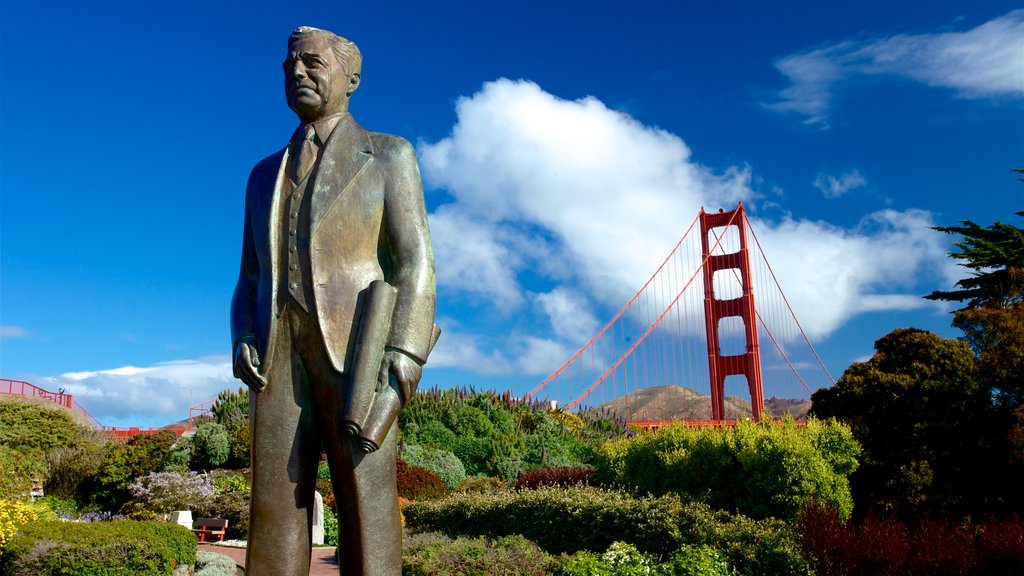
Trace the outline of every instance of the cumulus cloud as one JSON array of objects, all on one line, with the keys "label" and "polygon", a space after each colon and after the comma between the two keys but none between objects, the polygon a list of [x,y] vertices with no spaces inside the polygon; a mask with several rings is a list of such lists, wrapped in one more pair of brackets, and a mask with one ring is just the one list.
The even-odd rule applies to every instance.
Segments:
[{"label": "cumulus cloud", "polygon": [[868,312],[911,310],[932,305],[920,297],[920,291],[913,288],[922,277],[945,280],[956,275],[955,267],[947,257],[945,239],[930,228],[934,223],[929,213],[919,210],[903,211],[884,210],[867,215],[855,229],[844,229],[826,223],[788,218],[780,222],[752,219],[752,225],[787,298],[808,335],[811,339],[826,337],[855,315]]},{"label": "cumulus cloud", "polygon": [[51,379],[55,385],[74,395],[77,402],[102,424],[109,426],[137,425],[141,422],[148,426],[161,426],[188,418],[190,403],[197,404],[207,401],[223,390],[237,388],[242,384],[233,378],[230,358],[226,356],[212,356],[198,359],[166,362],[144,367],[129,366],[93,371],[70,372]]},{"label": "cumulus cloud", "polygon": [[776,68],[789,79],[791,85],[780,91],[778,100],[764,105],[768,108],[783,112],[792,112],[806,116],[805,123],[825,127],[833,91],[841,81],[858,76],[896,76],[916,81],[929,86],[954,90],[959,97],[972,99],[993,98],[1021,98],[1024,93],[1024,10],[1015,10],[966,31],[928,34],[902,34],[862,41],[843,41],[786,56],[775,61]]},{"label": "cumulus cloud", "polygon": [[857,169],[843,173],[838,177],[821,173],[818,174],[813,184],[818,189],[823,193],[826,198],[837,198],[842,196],[852,190],[865,186],[867,182],[863,175]]},{"label": "cumulus cloud", "polygon": [[32,337],[32,332],[22,327],[13,325],[0,325],[0,340],[9,339],[22,339]]},{"label": "cumulus cloud", "polygon": [[[598,331],[602,322],[627,301],[661,263],[700,209],[732,208],[740,200],[755,211],[761,196],[753,189],[751,169],[743,165],[714,170],[695,162],[688,146],[679,136],[645,125],[589,96],[575,101],[559,99],[529,81],[500,80],[486,84],[479,93],[458,100],[457,121],[448,138],[418,146],[426,185],[445,190],[452,199],[430,214],[441,291],[473,303],[482,314],[536,314],[543,326],[529,334],[476,332],[470,324],[446,331],[431,359],[431,366],[459,367],[485,373],[550,373]],[[931,216],[924,211],[884,211],[866,216],[858,227],[850,229],[788,217],[780,221],[754,217],[753,224],[788,297],[809,334],[827,336],[853,316],[862,312],[906,309],[916,296],[915,281],[947,275],[944,238],[930,230]],[[856,185],[856,176],[838,177],[836,189]]]}]

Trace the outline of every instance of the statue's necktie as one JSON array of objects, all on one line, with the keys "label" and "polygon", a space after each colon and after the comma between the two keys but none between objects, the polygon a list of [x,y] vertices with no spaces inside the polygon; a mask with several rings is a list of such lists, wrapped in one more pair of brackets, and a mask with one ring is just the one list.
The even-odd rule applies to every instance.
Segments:
[{"label": "statue's necktie", "polygon": [[297,153],[293,165],[293,180],[297,184],[303,180],[312,168],[317,156],[317,148],[315,142],[316,133],[312,124],[306,124],[304,127],[305,134],[301,143],[298,147]]}]

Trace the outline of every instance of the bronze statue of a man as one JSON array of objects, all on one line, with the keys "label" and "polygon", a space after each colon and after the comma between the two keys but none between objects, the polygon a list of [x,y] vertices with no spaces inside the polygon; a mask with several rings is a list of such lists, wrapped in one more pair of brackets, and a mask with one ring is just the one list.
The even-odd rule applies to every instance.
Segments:
[{"label": "bronze statue of a man", "polygon": [[395,482],[395,413],[414,392],[435,338],[435,272],[422,188],[414,148],[401,137],[365,131],[348,113],[349,98],[359,86],[362,56],[354,43],[323,30],[301,26],[290,35],[284,67],[285,97],[301,122],[287,147],[257,163],[250,175],[246,192],[241,268],[231,307],[234,374],[250,387],[252,484],[251,515],[246,565],[249,576],[307,576],[309,569],[314,486],[321,449],[326,451],[336,497],[339,526],[340,569],[346,575],[398,575],[401,571],[401,529]]}]

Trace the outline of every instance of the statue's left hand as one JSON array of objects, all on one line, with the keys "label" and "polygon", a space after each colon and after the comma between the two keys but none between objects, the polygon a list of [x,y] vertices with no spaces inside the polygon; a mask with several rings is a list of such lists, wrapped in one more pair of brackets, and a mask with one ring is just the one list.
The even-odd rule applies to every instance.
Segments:
[{"label": "statue's left hand", "polygon": [[390,376],[394,377],[399,386],[403,405],[407,403],[416,389],[422,374],[422,366],[412,358],[399,350],[390,349],[385,351],[378,377],[377,388],[379,390],[388,385]]}]

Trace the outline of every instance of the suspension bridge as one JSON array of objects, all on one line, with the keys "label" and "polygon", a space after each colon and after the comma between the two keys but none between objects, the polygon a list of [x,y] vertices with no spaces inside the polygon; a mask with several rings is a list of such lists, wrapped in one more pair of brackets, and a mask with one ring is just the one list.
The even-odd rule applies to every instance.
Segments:
[{"label": "suspension bridge", "polygon": [[567,410],[607,409],[636,426],[657,427],[676,420],[696,425],[723,425],[744,418],[780,417],[785,413],[805,413],[812,390],[835,384],[793,312],[741,204],[734,211],[711,213],[701,210],[675,247],[645,284],[591,340],[527,395],[528,399],[550,401]]},{"label": "suspension bridge", "polygon": [[[525,396],[529,399],[553,402],[567,411],[608,410],[635,426],[658,427],[677,420],[694,425],[724,425],[743,418],[781,417],[784,413],[805,414],[812,391],[835,383],[811,344],[790,305],[740,204],[734,211],[700,212],[671,252],[645,284],[599,332],[556,371]],[[0,379],[0,394],[41,397],[84,415],[95,428],[105,430],[122,439],[160,429],[116,428],[101,426],[70,394],[49,392],[25,382]],[[174,430],[179,434],[192,427],[194,420],[208,417],[210,401],[191,407],[187,426]]]}]

